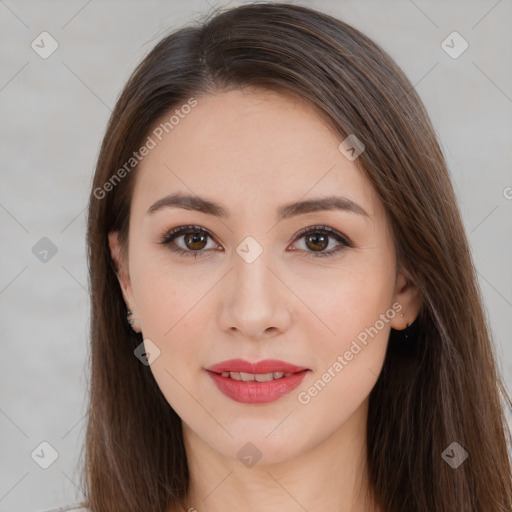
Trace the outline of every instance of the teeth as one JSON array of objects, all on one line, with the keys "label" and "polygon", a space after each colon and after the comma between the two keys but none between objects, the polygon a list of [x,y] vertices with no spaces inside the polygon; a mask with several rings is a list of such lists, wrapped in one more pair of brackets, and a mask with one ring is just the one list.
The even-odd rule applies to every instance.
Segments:
[{"label": "teeth", "polygon": [[247,382],[249,381],[266,382],[279,379],[284,377],[288,377],[294,374],[292,373],[277,372],[262,374],[255,374],[243,372],[222,372],[222,377],[228,377],[234,380]]},{"label": "teeth", "polygon": [[255,380],[258,382],[266,382],[274,380],[274,376],[273,373],[268,373],[264,374],[255,374]]}]

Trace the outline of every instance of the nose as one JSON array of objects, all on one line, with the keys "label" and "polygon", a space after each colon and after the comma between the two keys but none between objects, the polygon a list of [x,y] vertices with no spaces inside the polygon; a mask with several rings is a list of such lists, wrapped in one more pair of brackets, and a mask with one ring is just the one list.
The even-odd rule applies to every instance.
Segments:
[{"label": "nose", "polygon": [[222,289],[221,309],[219,317],[220,326],[224,331],[241,338],[255,340],[271,338],[281,335],[287,331],[291,322],[291,306],[293,295],[284,282],[283,278],[275,268],[269,251],[265,251],[254,261],[250,262],[246,261],[236,253],[233,256],[233,268],[226,277]]}]

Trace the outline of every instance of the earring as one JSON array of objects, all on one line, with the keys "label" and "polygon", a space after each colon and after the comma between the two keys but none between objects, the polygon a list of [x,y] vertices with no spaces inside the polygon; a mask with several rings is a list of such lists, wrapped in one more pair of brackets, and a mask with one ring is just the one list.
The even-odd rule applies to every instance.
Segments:
[{"label": "earring", "polygon": [[[408,330],[411,324],[409,324],[406,320],[406,328],[404,329],[403,330],[404,341],[407,341],[408,339]],[[405,318],[403,313],[401,312],[400,314],[402,318]]]},{"label": "earring", "polygon": [[127,321],[131,328],[132,325],[133,327],[134,320],[130,317],[134,314],[133,313],[131,310],[127,310],[126,314],[127,318]]}]

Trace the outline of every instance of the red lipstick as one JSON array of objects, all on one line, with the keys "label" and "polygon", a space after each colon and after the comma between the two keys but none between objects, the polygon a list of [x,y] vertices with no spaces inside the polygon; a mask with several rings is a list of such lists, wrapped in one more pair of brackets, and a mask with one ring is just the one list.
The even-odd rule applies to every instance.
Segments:
[{"label": "red lipstick", "polygon": [[300,385],[309,369],[279,360],[266,359],[255,363],[240,359],[233,359],[218,363],[206,368],[208,374],[212,379],[219,390],[230,398],[238,402],[255,404],[272,402],[287,394]]}]

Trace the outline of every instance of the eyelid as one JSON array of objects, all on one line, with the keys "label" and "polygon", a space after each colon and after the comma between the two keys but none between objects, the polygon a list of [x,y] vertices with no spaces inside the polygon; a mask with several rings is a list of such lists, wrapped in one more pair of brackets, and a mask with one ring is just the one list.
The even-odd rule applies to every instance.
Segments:
[{"label": "eyelid", "polygon": [[176,236],[186,233],[188,231],[194,231],[203,232],[207,234],[210,238],[215,239],[215,238],[207,229],[197,225],[181,225],[165,232],[159,243],[164,244],[164,245],[171,242],[173,237],[176,238]]},{"label": "eyelid", "polygon": [[293,236],[291,241],[294,241],[310,233],[322,232],[326,232],[338,241],[344,243],[348,247],[356,247],[350,239],[350,238],[331,227],[323,225],[313,225],[308,227],[301,230]]}]

